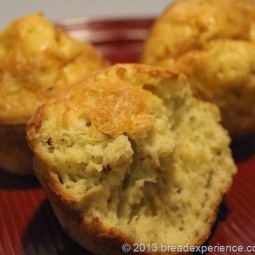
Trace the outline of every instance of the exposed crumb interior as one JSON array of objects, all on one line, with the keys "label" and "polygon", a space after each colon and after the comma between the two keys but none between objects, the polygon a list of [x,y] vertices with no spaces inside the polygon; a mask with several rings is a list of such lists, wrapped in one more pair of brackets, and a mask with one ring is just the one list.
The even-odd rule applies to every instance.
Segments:
[{"label": "exposed crumb interior", "polygon": [[[52,168],[64,190],[76,199],[79,207],[88,215],[98,216],[103,223],[109,228],[114,226],[142,243],[158,243],[170,245],[184,245],[198,239],[208,225],[210,225],[218,203],[231,182],[231,177],[235,170],[228,146],[229,139],[225,132],[219,124],[219,113],[215,106],[194,99],[187,88],[181,84],[178,89],[169,87],[164,102],[155,89],[157,87],[151,84],[140,84],[148,92],[151,105],[147,112],[154,120],[154,125],[148,130],[130,134],[126,132],[114,135],[105,134],[99,131],[92,121],[75,109],[71,110],[67,102],[49,106],[46,110],[47,118],[41,123],[37,149]],[[68,117],[63,118],[63,114]]]}]

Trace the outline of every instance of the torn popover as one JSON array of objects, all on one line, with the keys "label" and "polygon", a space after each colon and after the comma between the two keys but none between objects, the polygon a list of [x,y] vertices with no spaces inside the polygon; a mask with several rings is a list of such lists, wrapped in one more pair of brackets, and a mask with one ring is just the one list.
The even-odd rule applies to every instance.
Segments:
[{"label": "torn popover", "polygon": [[[101,255],[123,254],[122,245],[128,242],[131,246],[131,253],[135,253],[132,245],[136,243],[178,246],[191,245],[201,245],[208,237],[216,218],[218,208],[224,194],[229,188],[232,182],[232,177],[236,170],[229,147],[230,137],[220,124],[220,113],[215,105],[201,101],[193,97],[185,77],[175,72],[139,64],[119,64],[97,73],[79,85],[73,87],[69,92],[49,101],[38,109],[28,123],[27,138],[35,156],[34,166],[36,175],[47,193],[59,222],[71,237],[94,254]],[[143,254],[161,254],[160,250],[153,252],[148,250]]]}]

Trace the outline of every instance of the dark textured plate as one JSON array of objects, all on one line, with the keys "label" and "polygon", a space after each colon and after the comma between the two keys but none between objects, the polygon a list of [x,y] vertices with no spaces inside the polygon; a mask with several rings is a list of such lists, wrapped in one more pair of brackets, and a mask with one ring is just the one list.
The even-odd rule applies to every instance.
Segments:
[{"label": "dark textured plate", "polygon": [[[35,178],[20,177],[8,174],[0,170],[0,255],[88,255],[89,253],[71,240],[63,231],[57,222],[43,191]],[[226,196],[220,208],[217,220],[211,236],[207,242],[207,245],[218,246],[242,246],[244,250],[249,246],[254,246],[255,252],[255,137],[251,136],[237,141],[232,144],[232,148],[235,160],[238,166],[238,173],[234,178],[233,186]],[[152,18],[133,18],[109,20],[98,20],[94,21],[79,18],[66,20],[57,24],[78,39],[92,42],[102,53],[103,55],[113,63],[120,62],[134,62],[138,61],[143,41],[147,34],[153,20]],[[228,252],[209,252],[206,254],[235,254]],[[238,254],[255,254],[246,251]]]},{"label": "dark textured plate", "polygon": [[95,20],[93,21],[82,18],[75,18],[62,21],[57,23],[57,25],[65,30],[74,37],[80,40],[83,40],[91,42],[100,50],[103,55],[113,63],[122,62],[133,62],[137,61],[140,51],[142,44],[148,33],[148,30],[152,24],[154,18],[134,18],[99,20]]}]

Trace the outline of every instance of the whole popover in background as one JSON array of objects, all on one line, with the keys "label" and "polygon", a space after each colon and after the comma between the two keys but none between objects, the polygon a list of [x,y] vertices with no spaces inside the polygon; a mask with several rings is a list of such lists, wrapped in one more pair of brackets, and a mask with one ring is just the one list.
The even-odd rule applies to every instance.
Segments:
[{"label": "whole popover in background", "polygon": [[255,129],[255,12],[255,1],[251,0],[180,0],[172,3],[156,21],[145,44],[142,56],[142,62],[149,64],[170,67],[174,67],[188,76],[193,92],[198,98],[212,102],[218,105],[221,111],[224,126],[235,136],[254,133]]},{"label": "whole popover in background", "polygon": [[[173,71],[137,64],[120,64],[105,69],[93,75],[78,86],[73,86],[70,91],[42,105],[28,123],[27,137],[35,156],[35,172],[40,182],[46,191],[58,219],[63,227],[71,237],[94,254],[101,255],[119,255],[124,253],[121,248],[124,243],[135,244],[164,244],[172,246],[201,245],[209,236],[217,214],[217,210],[224,194],[229,188],[232,182],[232,177],[236,170],[229,147],[230,139],[226,131],[220,124],[220,114],[216,105],[195,99],[192,95],[185,76]],[[143,254],[163,254],[159,247],[157,251],[148,250]],[[135,254],[131,247],[130,253]]]},{"label": "whole popover in background", "polygon": [[0,35],[0,112],[0,168],[16,173],[23,174],[32,173],[32,155],[26,143],[25,136],[26,123],[38,106],[50,98],[60,93],[65,89],[74,83],[76,83],[94,71],[104,68],[108,64],[90,44],[74,40],[64,32],[58,29],[41,14],[37,13],[13,21]]}]

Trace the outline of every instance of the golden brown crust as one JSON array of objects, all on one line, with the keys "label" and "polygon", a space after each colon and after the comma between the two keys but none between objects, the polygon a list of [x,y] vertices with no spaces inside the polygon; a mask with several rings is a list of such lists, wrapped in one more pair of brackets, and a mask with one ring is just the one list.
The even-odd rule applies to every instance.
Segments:
[{"label": "golden brown crust", "polygon": [[154,119],[149,113],[149,108],[153,108],[154,102],[150,92],[145,91],[151,90],[163,98],[167,96],[168,85],[172,83],[174,88],[175,84],[182,83],[187,86],[185,77],[177,72],[171,70],[156,68],[152,68],[146,65],[139,64],[125,65],[120,64],[113,67],[107,68],[102,72],[97,73],[93,77],[89,78],[79,85],[72,88],[62,97],[50,100],[47,106],[42,105],[28,123],[29,136],[29,140],[33,139],[34,134],[40,126],[40,122],[47,113],[48,109],[53,107],[58,117],[58,126],[67,125],[68,120],[72,114],[79,115],[87,118],[99,130],[103,133],[109,135],[114,136],[122,133],[135,134],[148,131],[154,126]]},{"label": "golden brown crust", "polygon": [[145,102],[151,101],[150,95],[140,88],[135,88],[128,84],[123,84],[123,82],[113,83],[108,83],[104,81],[96,83],[91,86],[81,86],[79,90],[75,90],[75,95],[71,94],[75,97],[75,102],[79,108],[82,108],[83,113],[102,133],[110,135],[117,135],[125,132],[129,134],[137,133],[151,129],[154,124],[154,120],[148,113],[148,106]]},{"label": "golden brown crust", "polygon": [[34,112],[37,107],[51,97],[60,93],[64,89],[81,80],[92,72],[103,68],[108,65],[107,63],[91,45],[73,39],[64,32],[56,28],[41,14],[33,14],[13,21],[0,35],[0,56],[1,60],[0,67],[0,93],[1,97],[0,106],[0,124],[24,124]]},{"label": "golden brown crust", "polygon": [[254,75],[255,61],[255,38],[254,34],[255,20],[255,2],[252,0],[180,0],[172,3],[157,20],[145,45],[142,57],[142,62],[149,64],[158,65],[166,67],[174,67],[188,76],[194,93],[198,98],[215,103],[219,106],[223,117],[223,125],[234,135],[247,134],[255,132],[255,110],[253,102],[255,97]]},{"label": "golden brown crust", "polygon": [[253,33],[255,17],[254,0],[214,0],[176,0],[166,8],[162,14],[157,20],[146,43],[142,58],[144,62],[151,64],[170,61],[180,57],[191,51],[199,51],[208,47],[210,42],[220,40],[236,40],[254,42],[254,35]]}]

